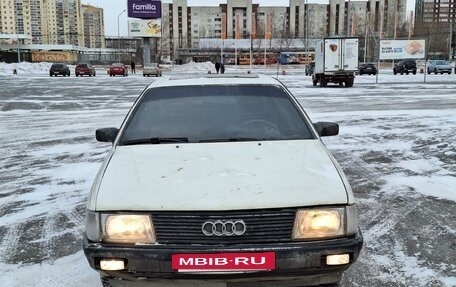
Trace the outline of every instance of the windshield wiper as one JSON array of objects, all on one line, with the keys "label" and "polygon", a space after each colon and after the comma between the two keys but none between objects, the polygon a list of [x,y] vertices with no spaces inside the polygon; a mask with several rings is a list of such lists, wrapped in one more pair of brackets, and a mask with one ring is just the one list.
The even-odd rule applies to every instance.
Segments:
[{"label": "windshield wiper", "polygon": [[156,137],[152,138],[147,138],[141,139],[127,140],[122,142],[122,145],[128,145],[147,144],[152,144],[171,143],[188,143],[188,138],[177,138],[179,137],[171,138],[165,138]]},{"label": "windshield wiper", "polygon": [[251,141],[260,141],[263,139],[244,137],[234,137],[230,138],[224,138],[206,139],[201,140],[197,141],[200,143],[213,142],[232,142]]}]

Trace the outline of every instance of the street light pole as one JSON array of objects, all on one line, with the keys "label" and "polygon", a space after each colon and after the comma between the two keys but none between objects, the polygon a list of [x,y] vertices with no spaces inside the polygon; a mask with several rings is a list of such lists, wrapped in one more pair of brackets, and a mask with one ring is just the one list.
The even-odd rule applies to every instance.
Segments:
[{"label": "street light pole", "polygon": [[120,29],[119,20],[121,15],[125,12],[127,11],[125,10],[123,10],[118,16],[117,27],[118,25],[118,62],[120,62]]},{"label": "street light pole", "polygon": [[346,33],[348,37],[352,36],[351,33],[350,29],[351,25],[350,26],[351,12],[350,10],[351,6],[351,2],[352,1],[348,0],[347,7],[347,20],[346,18],[347,23],[346,27],[347,31]]},{"label": "street light pole", "polygon": [[17,48],[18,52],[18,63],[22,62],[21,61],[21,42],[20,42],[21,40],[19,36],[19,34],[17,34],[17,38],[18,50]]}]

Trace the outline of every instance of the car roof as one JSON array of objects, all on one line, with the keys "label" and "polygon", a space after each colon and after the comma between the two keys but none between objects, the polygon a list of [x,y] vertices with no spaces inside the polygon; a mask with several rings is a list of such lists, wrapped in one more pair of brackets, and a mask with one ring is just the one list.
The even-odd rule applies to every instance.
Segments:
[{"label": "car roof", "polygon": [[151,83],[148,87],[149,88],[176,86],[183,86],[206,85],[248,85],[252,84],[259,85],[271,85],[280,86],[282,85],[279,81],[274,78],[270,76],[262,75],[255,75],[247,74],[243,75],[233,74],[208,74],[198,78],[192,77],[184,78],[180,78],[164,77]]}]

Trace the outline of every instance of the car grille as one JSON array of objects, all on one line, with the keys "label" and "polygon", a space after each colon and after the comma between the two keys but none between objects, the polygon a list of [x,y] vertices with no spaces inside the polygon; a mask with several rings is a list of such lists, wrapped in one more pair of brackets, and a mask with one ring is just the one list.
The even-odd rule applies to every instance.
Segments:
[{"label": "car grille", "polygon": [[[250,244],[261,243],[280,243],[291,242],[291,237],[296,211],[295,209],[272,209],[268,210],[228,211],[183,212],[160,212],[152,214],[155,232],[158,244],[185,244],[208,245]],[[208,236],[202,233],[202,225],[207,221],[217,221],[215,220],[228,221],[243,220],[246,226],[246,231],[243,235],[221,236]]]}]

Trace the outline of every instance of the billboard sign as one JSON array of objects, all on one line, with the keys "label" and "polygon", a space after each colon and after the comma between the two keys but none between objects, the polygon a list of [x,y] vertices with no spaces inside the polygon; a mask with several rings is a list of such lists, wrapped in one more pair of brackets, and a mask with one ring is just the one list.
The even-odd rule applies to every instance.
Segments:
[{"label": "billboard sign", "polygon": [[161,32],[162,28],[161,23],[161,19],[152,19],[148,20],[140,19],[129,19],[128,22],[128,28],[129,36],[132,37],[161,37]]},{"label": "billboard sign", "polygon": [[128,0],[128,17],[134,18],[147,19],[152,19],[161,18],[161,1],[151,0]]},{"label": "billboard sign", "polygon": [[380,60],[387,60],[410,59],[424,59],[426,51],[425,44],[426,44],[424,39],[417,40],[380,40]]}]

